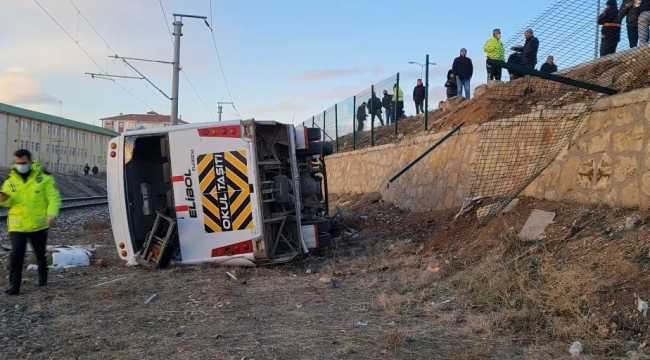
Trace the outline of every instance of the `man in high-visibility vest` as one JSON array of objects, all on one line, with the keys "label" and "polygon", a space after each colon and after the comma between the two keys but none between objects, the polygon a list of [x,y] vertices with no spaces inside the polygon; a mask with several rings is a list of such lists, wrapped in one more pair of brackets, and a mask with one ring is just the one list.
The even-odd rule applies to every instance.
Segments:
[{"label": "man in high-visibility vest", "polygon": [[395,121],[402,118],[404,115],[403,111],[404,107],[404,102],[403,91],[397,86],[396,82],[393,87],[393,93],[394,93],[392,101],[395,103],[396,114]]},{"label": "man in high-visibility vest", "polygon": [[[501,40],[501,33],[500,29],[493,29],[493,36],[489,39],[486,42],[483,49],[486,54],[488,59],[496,60],[501,61],[505,61],[505,49],[503,44]],[[499,66],[492,66],[486,63],[486,67],[488,75],[488,82],[493,80],[500,81],[502,74],[502,68]]]},{"label": "man in high-visibility vest", "polygon": [[22,273],[27,241],[31,242],[36,258],[38,266],[38,286],[45,286],[47,282],[47,276],[46,245],[49,228],[55,226],[61,203],[60,196],[52,176],[41,167],[40,163],[32,159],[31,153],[25,149],[19,149],[14,154],[14,162],[8,177],[2,185],[0,193],[0,206],[9,208],[7,222],[11,246],[9,288],[4,291],[9,295],[15,295],[19,293],[22,280]]}]

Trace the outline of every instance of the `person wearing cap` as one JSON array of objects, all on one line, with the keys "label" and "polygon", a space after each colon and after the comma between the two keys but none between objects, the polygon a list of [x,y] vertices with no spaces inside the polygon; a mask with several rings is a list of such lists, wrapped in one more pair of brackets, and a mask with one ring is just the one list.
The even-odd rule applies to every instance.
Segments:
[{"label": "person wearing cap", "polygon": [[460,51],[460,56],[455,59],[452,65],[452,71],[456,77],[458,91],[458,95],[461,97],[464,89],[466,99],[470,99],[470,84],[473,73],[473,65],[471,59],[465,55],[467,55],[467,51],[464,47]]},{"label": "person wearing cap", "polygon": [[375,92],[373,92],[371,98],[368,100],[367,105],[368,111],[371,118],[371,123],[375,123],[374,122],[375,115],[379,120],[382,127],[384,124],[382,117],[382,105],[381,101],[377,96]]},{"label": "person wearing cap", "polygon": [[417,82],[415,88],[414,86],[413,95],[413,99],[415,104],[416,110],[416,114],[417,116],[420,112],[424,113],[424,109],[423,104],[425,99],[426,91],[425,87],[422,83],[422,79],[417,79]]}]

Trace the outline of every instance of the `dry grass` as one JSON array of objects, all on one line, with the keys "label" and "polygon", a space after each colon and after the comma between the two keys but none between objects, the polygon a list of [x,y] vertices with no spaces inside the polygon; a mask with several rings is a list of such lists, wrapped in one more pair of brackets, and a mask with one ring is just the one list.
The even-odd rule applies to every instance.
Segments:
[{"label": "dry grass", "polygon": [[110,221],[95,219],[90,219],[84,223],[83,228],[84,230],[95,231],[106,230],[111,228],[111,226]]},{"label": "dry grass", "polygon": [[[26,271],[22,296],[0,298],[0,358],[15,359],[28,358],[240,359],[244,356],[259,359],[490,359],[558,359],[567,357],[570,343],[579,339],[592,359],[618,357],[646,342],[648,323],[635,309],[633,291],[646,298],[650,295],[645,273],[650,269],[650,230],[645,224],[632,231],[616,231],[631,211],[595,208],[522,199],[514,213],[499,217],[479,233],[463,224],[449,226],[449,213],[404,213],[370,196],[345,195],[345,225],[353,227],[361,236],[357,239],[342,237],[337,248],[328,249],[299,262],[276,267],[250,268],[226,268],[211,266],[177,267],[159,271],[124,267],[117,258],[111,236],[104,231],[86,230],[78,234],[66,234],[68,244],[99,243],[109,245],[96,250],[91,267],[52,272],[50,285],[44,289],[33,286],[36,274]],[[521,242],[515,235],[534,207],[558,213],[555,223],[548,228],[548,238],[538,243]],[[585,229],[566,239],[574,222]],[[92,285],[123,277],[121,281],[99,287]],[[241,282],[228,279],[225,270],[235,274]],[[148,306],[143,304],[153,293],[158,295]],[[151,344],[156,343],[156,354],[151,354]],[[25,311],[17,311],[14,305],[21,304]],[[359,220],[360,214],[368,215],[368,220]]]}]

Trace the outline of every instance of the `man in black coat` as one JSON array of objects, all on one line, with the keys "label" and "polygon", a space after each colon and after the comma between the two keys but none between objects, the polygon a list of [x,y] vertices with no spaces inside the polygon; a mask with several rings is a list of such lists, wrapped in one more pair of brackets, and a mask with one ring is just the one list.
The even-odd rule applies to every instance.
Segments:
[{"label": "man in black coat", "polygon": [[357,128],[357,132],[359,132],[363,131],[364,123],[366,119],[366,103],[364,102],[358,107],[357,111],[356,116],[358,124]]},{"label": "man in black coat", "polygon": [[524,34],[526,40],[524,46],[518,45],[510,49],[522,53],[522,65],[529,68],[534,69],[537,63],[537,57],[539,45],[539,41],[534,35],[532,29],[527,29]]},{"label": "man in black coat", "polygon": [[471,59],[467,57],[467,50],[463,47],[460,52],[460,56],[455,59],[452,65],[452,71],[456,76],[458,95],[462,96],[463,89],[465,92],[465,97],[470,100],[470,84],[471,78],[473,74],[473,65]]},{"label": "man in black coat", "polygon": [[556,65],[554,64],[554,60],[553,56],[548,56],[547,61],[543,64],[542,64],[540,68],[540,72],[551,73],[556,73],[558,69]]},{"label": "man in black coat", "polygon": [[426,91],[425,87],[422,83],[422,79],[418,79],[417,84],[414,88],[413,93],[413,99],[415,103],[416,111],[416,115],[420,113],[420,112],[424,113],[423,103],[424,103]]},{"label": "man in black coat", "polygon": [[619,19],[619,13],[616,0],[608,0],[602,13],[598,17],[597,24],[602,26],[601,33],[600,57],[616,53],[615,52],[620,39],[621,27],[621,22]]},{"label": "man in black coat", "polygon": [[393,96],[392,94],[388,94],[388,90],[384,90],[383,93],[383,97],[381,101],[382,106],[385,110],[386,122],[386,124],[390,124],[391,115],[394,111],[392,108],[392,100]]},{"label": "man in black coat", "polygon": [[375,92],[373,92],[371,97],[368,101],[367,103],[368,111],[370,115],[371,119],[371,123],[374,123],[374,119],[376,115],[378,117],[382,127],[384,124],[382,117],[382,104],[381,100],[377,97]]},{"label": "man in black coat", "polygon": [[[523,65],[523,56],[521,52],[519,51],[514,51],[508,58],[507,63],[517,65]],[[516,80],[524,76],[520,73],[519,72],[508,69],[510,80]]]}]

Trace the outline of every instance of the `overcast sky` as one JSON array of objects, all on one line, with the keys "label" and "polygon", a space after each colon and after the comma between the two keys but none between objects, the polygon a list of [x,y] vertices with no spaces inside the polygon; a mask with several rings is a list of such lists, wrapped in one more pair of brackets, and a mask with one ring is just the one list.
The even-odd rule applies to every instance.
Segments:
[{"label": "overcast sky", "polygon": [[[550,5],[552,0],[521,3],[499,0],[432,1],[356,0],[212,0],[213,26],[224,70],[233,100],[241,117],[299,122],[362,90],[368,85],[400,72],[405,93],[409,95],[421,69],[408,61],[424,62],[427,52],[438,66],[431,69],[431,104],[444,97],[444,77],[461,46],[466,48],[475,65],[474,86],[485,79],[483,45],[495,27],[500,27],[506,39]],[[159,0],[1,0],[0,45],[0,102],[57,115],[62,102],[62,116],[99,125],[98,119],[125,113],[142,113],[152,110],[169,115],[169,102],[156,90],[139,80],[118,79],[117,83],[127,89],[133,96],[110,81],[92,78],[84,73],[106,71],[110,74],[135,76],[120,61],[107,57],[113,55],[171,61],[173,49],[166,23],[171,25],[173,13],[204,15],[210,20],[210,0],[162,0],[167,17],[163,17]],[[190,122],[205,122],[217,117],[217,101],[230,101],[218,63],[209,30],[201,20],[185,19],[181,44],[181,63],[190,80],[207,106],[207,111],[182,74],[180,93],[180,114]],[[153,63],[131,62],[165,92],[171,96],[171,65]],[[225,105],[223,119],[240,118],[232,107]],[[40,7],[36,1],[69,33],[71,40]],[[77,11],[75,5],[108,44],[111,50]]]}]

